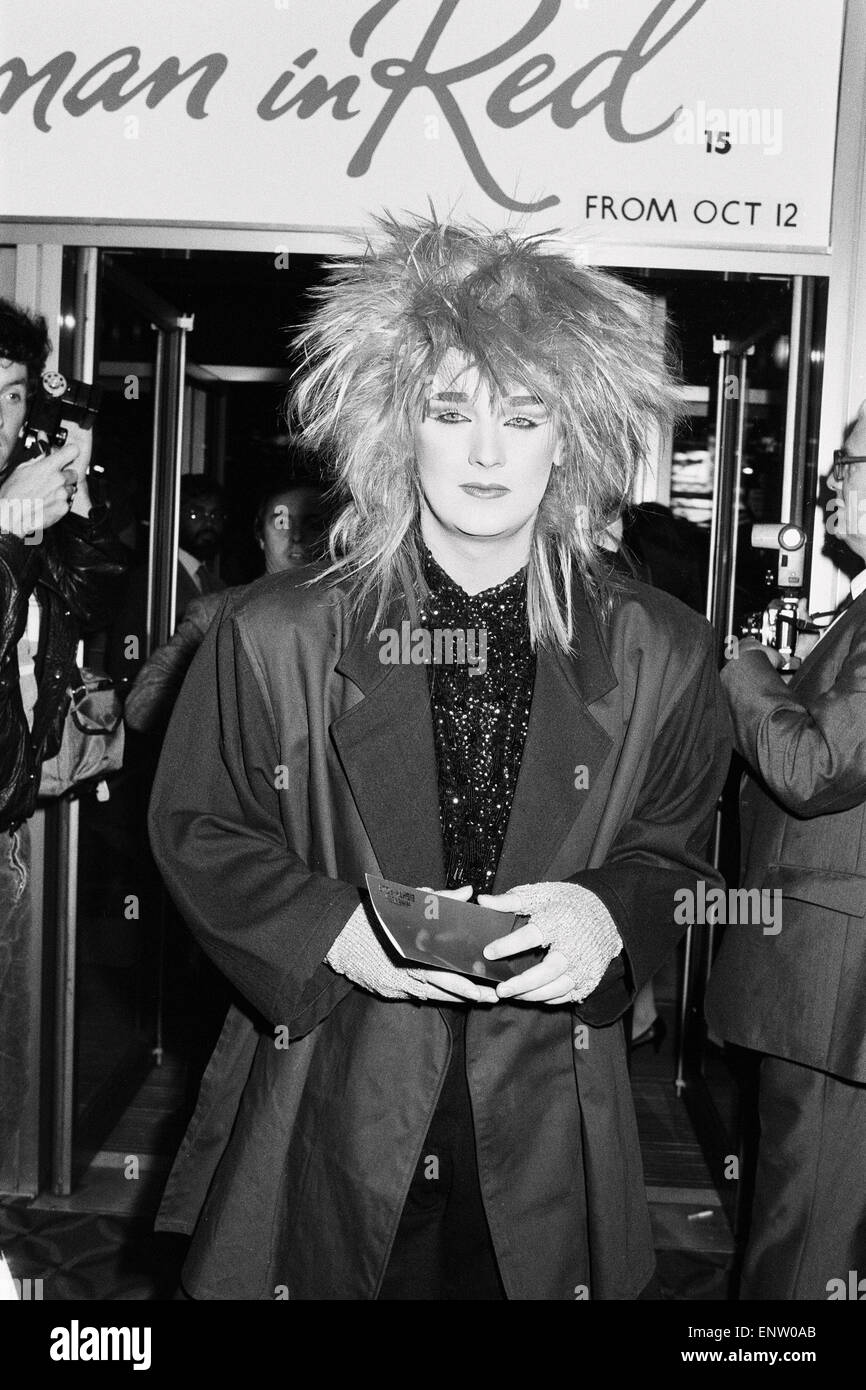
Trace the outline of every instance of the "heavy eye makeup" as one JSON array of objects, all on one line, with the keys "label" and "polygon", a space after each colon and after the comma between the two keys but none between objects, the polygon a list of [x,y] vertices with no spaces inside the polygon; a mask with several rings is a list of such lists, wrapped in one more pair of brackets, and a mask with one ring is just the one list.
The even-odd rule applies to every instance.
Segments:
[{"label": "heavy eye makeup", "polygon": [[506,425],[523,429],[531,429],[546,426],[550,419],[549,412],[537,396],[530,394],[516,394],[507,398],[503,403],[502,415]]},{"label": "heavy eye makeup", "polygon": [[[502,404],[500,414],[505,426],[523,430],[530,430],[547,425],[549,421],[549,414],[540,400],[535,396],[522,395],[507,398]],[[469,417],[455,406],[468,403],[470,398],[463,392],[442,392],[430,397],[425,405],[424,418],[450,425],[468,422]]]}]

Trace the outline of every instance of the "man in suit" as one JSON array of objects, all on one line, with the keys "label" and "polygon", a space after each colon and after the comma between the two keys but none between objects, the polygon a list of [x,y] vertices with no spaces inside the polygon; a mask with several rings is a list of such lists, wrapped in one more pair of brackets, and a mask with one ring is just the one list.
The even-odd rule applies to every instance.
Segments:
[{"label": "man in suit", "polygon": [[[852,597],[788,684],[779,673],[780,654],[752,640],[743,641],[723,673],[738,749],[753,770],[742,791],[743,882],[747,887],[782,891],[781,929],[739,924],[728,927],[710,981],[705,1013],[718,1036],[761,1053],[759,1100],[761,1134],[754,1204],[740,1293],[746,1299],[826,1299],[853,1270],[866,1274],[866,570],[852,582]],[[866,492],[866,410],[862,407],[855,426],[834,461],[833,486],[842,496],[832,507],[828,529],[841,535],[854,554],[866,560],[866,528],[855,526]]]},{"label": "man in suit", "polygon": [[[224,590],[220,590],[190,597],[172,638],[152,653],[139,671],[125,701],[124,718],[127,725],[141,733],[162,725],[167,721],[192,660],[222,603]],[[300,477],[285,486],[267,489],[257,508],[254,526],[255,538],[263,553],[266,573],[271,574],[291,570],[297,572],[311,564],[322,543],[326,524],[322,484],[313,477]]]},{"label": "man in suit", "polygon": [[[226,584],[215,571],[214,564],[222,547],[226,515],[224,495],[220,486],[203,473],[181,477],[178,556],[176,568],[176,625],[181,623],[192,601],[223,593]],[[124,595],[109,634],[106,667],[110,675],[117,680],[133,680],[146,658],[147,566],[145,562],[130,570]],[[210,612],[215,611],[215,605],[210,605]]]},{"label": "man in suit", "polygon": [[176,607],[178,622],[182,617],[190,601],[200,595],[207,595],[223,591],[226,585],[212,567],[222,546],[226,512],[222,489],[204,474],[188,474],[181,479],[177,589]]}]

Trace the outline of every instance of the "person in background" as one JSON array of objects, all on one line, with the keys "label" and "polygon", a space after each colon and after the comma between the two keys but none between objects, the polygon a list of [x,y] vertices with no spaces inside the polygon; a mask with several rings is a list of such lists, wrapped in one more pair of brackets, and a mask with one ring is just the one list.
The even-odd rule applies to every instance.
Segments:
[{"label": "person in background", "polygon": [[226,517],[223,489],[205,474],[186,474],[181,479],[179,526],[178,572],[176,609],[178,618],[182,618],[190,601],[198,596],[222,592],[226,586],[214,568],[222,546]]},{"label": "person in background", "polygon": [[747,637],[721,674],[733,721],[736,747],[751,770],[741,790],[742,884],[781,897],[771,921],[727,926],[710,978],[705,1005],[707,1020],[717,1036],[760,1054],[759,1089],[760,1140],[753,1207],[739,1295],[746,1300],[820,1300],[847,1295],[849,1271],[866,1272],[866,788],[866,535],[861,528],[866,487],[866,402],[834,462],[830,483],[837,496],[827,529],[845,542],[862,566],[851,585],[851,598],[787,682],[780,673],[781,653]]},{"label": "person in background", "polygon": [[[623,502],[655,429],[664,428],[677,400],[641,294],[534,238],[418,220],[380,223],[380,243],[331,271],[305,334],[294,408],[309,445],[332,458],[346,505],[331,530],[332,565],[308,585],[281,573],[230,595],[193,661],[167,734],[150,809],[153,854],[195,937],[244,999],[229,1014],[162,1203],[160,1229],[195,1232],[183,1276],[187,1294],[202,1299],[562,1300],[637,1298],[653,1288],[654,1257],[621,1020],[637,989],[674,946],[673,893],[711,875],[705,849],[729,749],[708,624],[667,595],[626,579],[611,583],[599,536]],[[509,961],[502,983],[396,962],[383,944],[365,884],[367,872],[408,885],[409,899],[434,892],[489,909],[486,961]],[[430,660],[400,654],[400,634],[418,628],[432,644]],[[453,658],[455,633],[467,654],[484,642],[484,664]],[[512,913],[530,919],[509,934]]]},{"label": "person in background", "polygon": [[13,452],[50,349],[46,321],[5,300],[0,300],[0,1190],[15,1191],[20,1129],[27,1089],[32,1083],[30,997],[38,983],[30,978],[31,913],[29,821],[36,807],[42,763],[59,751],[68,690],[80,635],[104,622],[113,594],[111,581],[123,572],[119,547],[111,534],[107,506],[93,506],[87,482],[93,432],[66,421],[67,442],[36,461],[13,462]]},{"label": "person in background", "polygon": [[[124,719],[129,727],[142,734],[166,725],[191,662],[224,598],[222,590],[190,599],[175,632],[169,642],[154,651],[138,672],[125,700]],[[312,562],[320,548],[327,525],[323,484],[313,477],[301,477],[285,486],[264,495],[257,509],[254,524],[255,536],[263,554],[266,574],[302,570]]]},{"label": "person in background", "polygon": [[[184,474],[180,483],[179,542],[176,575],[176,623],[182,622],[191,601],[207,595],[219,595],[227,587],[215,568],[224,540],[226,513],[223,489],[206,474]],[[146,564],[139,564],[129,572],[123,595],[110,628],[105,666],[115,681],[132,681],[144,661],[147,647],[146,629],[148,573]]]},{"label": "person in background", "polygon": [[323,483],[313,476],[300,476],[283,488],[264,496],[257,510],[254,525],[255,538],[263,554],[265,574],[302,569],[318,558],[329,527]]}]

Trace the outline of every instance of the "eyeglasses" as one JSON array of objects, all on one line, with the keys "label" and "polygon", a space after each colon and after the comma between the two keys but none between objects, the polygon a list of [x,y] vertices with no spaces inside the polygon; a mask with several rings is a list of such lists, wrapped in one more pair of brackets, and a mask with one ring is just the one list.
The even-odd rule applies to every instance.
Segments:
[{"label": "eyeglasses", "polygon": [[218,521],[225,521],[227,516],[226,512],[221,509],[205,509],[198,507],[189,507],[184,510],[186,518],[194,522],[199,520],[208,519]]},{"label": "eyeglasses", "polygon": [[848,455],[844,449],[834,450],[832,476],[836,482],[841,483],[844,478],[844,469],[849,466],[866,462],[866,455],[862,456],[854,456]]}]

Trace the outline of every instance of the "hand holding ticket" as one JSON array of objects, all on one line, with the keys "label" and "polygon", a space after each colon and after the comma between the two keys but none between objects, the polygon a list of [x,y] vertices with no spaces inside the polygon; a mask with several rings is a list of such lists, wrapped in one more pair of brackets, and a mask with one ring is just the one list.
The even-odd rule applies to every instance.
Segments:
[{"label": "hand holding ticket", "polygon": [[486,960],[483,955],[484,946],[506,934],[525,919],[519,914],[505,914],[439,894],[432,890],[400,884],[368,873],[365,877],[373,908],[387,940],[402,961],[435,969],[449,970],[476,980],[499,983],[512,977],[543,958],[545,952],[538,948],[516,956],[495,961]]}]

